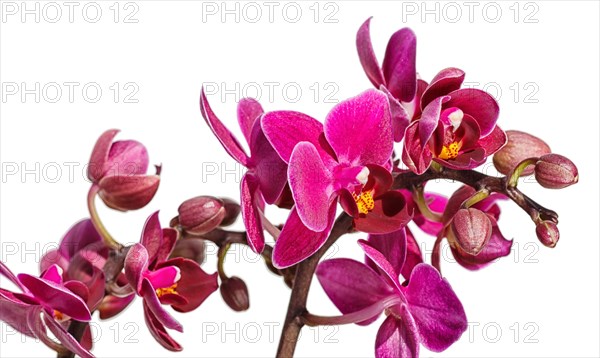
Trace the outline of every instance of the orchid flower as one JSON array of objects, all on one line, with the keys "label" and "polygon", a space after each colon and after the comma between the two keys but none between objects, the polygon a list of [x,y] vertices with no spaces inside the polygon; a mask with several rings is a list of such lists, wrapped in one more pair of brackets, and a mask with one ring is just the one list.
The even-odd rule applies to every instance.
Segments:
[{"label": "orchid flower", "polygon": [[[88,299],[85,285],[77,281],[62,282],[62,269],[56,264],[50,266],[39,278],[28,274],[20,274],[16,276],[0,261],[0,275],[5,277],[20,289],[23,293],[13,292],[0,288],[0,319],[23,334],[27,336],[39,339],[50,348],[58,352],[62,352],[66,349],[83,357],[94,357],[88,350],[90,347],[84,348],[85,343],[81,343],[66,330],[71,319],[88,323],[91,319],[90,309],[84,300]],[[60,344],[56,342],[48,336],[46,329],[47,327],[58,340]],[[79,296],[80,291],[83,296]]]},{"label": "orchid flower", "polygon": [[287,181],[286,174],[287,166],[279,157],[265,137],[260,119],[264,112],[261,105],[255,99],[245,98],[238,103],[237,115],[239,125],[250,149],[250,156],[248,156],[238,141],[213,112],[203,90],[201,95],[200,104],[201,112],[205,120],[217,138],[232,158],[248,169],[241,181],[241,209],[243,221],[247,231],[248,243],[254,252],[261,253],[264,249],[265,242],[263,230],[263,219],[264,203],[272,204],[277,202],[282,196]]},{"label": "orchid flower", "polygon": [[375,346],[375,357],[417,357],[419,353],[419,345],[423,344],[427,349],[440,353],[458,340],[467,327],[467,320],[461,303],[447,281],[441,277],[436,269],[426,264],[418,263],[409,270],[410,274],[406,287],[400,283],[397,269],[399,265],[404,265],[402,257],[407,245],[401,240],[397,240],[395,251],[401,253],[394,265],[379,251],[366,241],[358,241],[374,268],[357,261],[345,258],[326,260],[319,265],[316,274],[327,295],[344,315],[339,318],[340,322],[352,322],[363,325],[372,323],[384,311],[387,316],[378,331]]},{"label": "orchid flower", "polygon": [[204,272],[197,262],[180,257],[168,259],[175,245],[177,238],[177,232],[173,229],[169,228],[161,229],[157,211],[147,219],[140,242],[130,248],[125,260],[125,275],[137,294],[143,298],[143,306],[146,323],[153,337],[166,349],[174,351],[181,351],[181,347],[168,333],[166,328],[183,332],[183,326],[165,310],[161,305],[171,305],[177,312],[189,312],[200,306],[205,299],[217,289],[217,273],[210,275]]},{"label": "orchid flower", "polygon": [[264,133],[284,162],[289,164],[288,179],[295,205],[274,247],[273,262],[276,267],[283,268],[296,264],[316,252],[325,242],[333,224],[338,198],[346,212],[355,218],[355,225],[359,230],[381,232],[394,232],[410,220],[401,192],[387,191],[393,182],[390,172],[393,141],[388,100],[384,93],[376,90],[368,90],[357,96],[341,102],[330,111],[323,125],[315,119],[302,113],[289,111],[276,111],[265,114],[261,120]]}]

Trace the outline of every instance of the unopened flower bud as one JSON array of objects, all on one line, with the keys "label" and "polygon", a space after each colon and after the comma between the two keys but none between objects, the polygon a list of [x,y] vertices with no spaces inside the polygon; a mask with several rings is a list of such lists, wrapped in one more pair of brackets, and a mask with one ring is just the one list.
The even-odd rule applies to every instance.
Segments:
[{"label": "unopened flower bud", "polygon": [[[536,158],[551,152],[550,147],[542,140],[534,136],[524,132],[512,130],[506,131],[508,139],[507,143],[504,147],[494,154],[493,159],[494,166],[502,174],[507,175],[522,161],[529,158]],[[525,176],[533,174],[534,170],[533,165],[521,171],[520,176]]]},{"label": "unopened flower bud", "polygon": [[179,215],[179,222],[182,228],[187,232],[191,234],[200,235],[204,234],[213,230],[221,224],[226,214],[226,210],[223,201],[217,198],[209,196],[198,196],[182,203],[178,209]]},{"label": "unopened flower bud", "polygon": [[236,220],[240,213],[241,208],[239,204],[233,200],[226,198],[221,198],[225,209],[225,215],[220,225],[221,226],[228,226],[233,224]]},{"label": "unopened flower bud", "polygon": [[578,170],[574,163],[566,157],[556,154],[548,154],[541,157],[540,158],[535,167],[535,178],[541,186],[551,189],[560,189],[569,186],[578,182]]},{"label": "unopened flower bud", "polygon": [[122,176],[118,175],[116,176],[108,176],[101,179],[99,183],[99,195],[107,206],[113,209],[122,211],[135,210],[139,209],[147,205],[155,195],[160,183],[160,177],[157,175],[140,175]]},{"label": "unopened flower bud", "polygon": [[246,311],[249,307],[249,296],[247,286],[243,280],[235,276],[234,276],[223,281],[220,286],[220,291],[223,298],[226,304],[231,308],[236,311]]},{"label": "unopened flower bud", "polygon": [[555,247],[559,239],[560,235],[557,225],[551,221],[543,221],[536,226],[536,234],[540,242],[545,246],[551,248]]},{"label": "unopened flower bud", "polygon": [[182,257],[196,262],[199,264],[203,264],[205,257],[205,245],[204,240],[195,238],[185,238],[177,241],[173,250],[169,258]]},{"label": "unopened flower bud", "polygon": [[492,224],[487,214],[477,209],[471,208],[466,209],[460,209],[455,215],[452,220],[452,230],[457,242],[462,250],[468,254],[473,255],[477,255],[485,246],[491,237],[492,229]]}]

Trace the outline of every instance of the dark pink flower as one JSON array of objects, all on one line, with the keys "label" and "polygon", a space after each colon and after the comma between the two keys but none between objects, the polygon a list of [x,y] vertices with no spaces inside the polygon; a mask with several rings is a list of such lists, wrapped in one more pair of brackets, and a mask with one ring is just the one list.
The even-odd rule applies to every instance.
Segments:
[{"label": "dark pink flower", "polygon": [[[66,329],[71,319],[83,322],[88,322],[92,319],[87,305],[83,298],[76,294],[86,286],[77,281],[71,281],[63,282],[62,275],[62,269],[57,265],[51,265],[39,278],[28,274],[20,274],[16,276],[0,261],[0,275],[5,277],[21,289],[22,293],[12,292],[0,288],[0,319],[25,335],[39,339],[50,348],[57,351],[61,351],[65,348],[83,357],[94,357],[91,353],[78,342]],[[47,327],[59,341],[63,348],[47,335]]]},{"label": "dark pink flower", "polygon": [[178,312],[188,312],[194,310],[211,294],[217,289],[217,274],[208,275],[200,268],[199,264],[194,261],[180,257],[167,260],[174,247],[177,237],[177,232],[169,228],[161,228],[157,212],[150,216],[146,222],[142,236],[141,242],[131,247],[125,259],[125,275],[136,293],[143,298],[143,303],[145,318],[147,324],[153,337],[165,348],[176,352],[183,348],[167,333],[167,328],[183,332],[183,327],[161,305],[170,305]]},{"label": "dark pink flower", "polygon": [[402,160],[414,173],[421,174],[428,169],[432,161],[436,161],[444,166],[455,169],[471,169],[480,165],[491,155],[498,151],[507,141],[506,134],[495,124],[498,118],[499,108],[495,99],[485,92],[477,89],[461,89],[460,87],[464,79],[464,72],[456,68],[448,68],[439,72],[424,90],[420,99],[421,114],[406,129]]},{"label": "dark pink flower", "polygon": [[147,150],[142,144],[134,140],[112,141],[119,131],[113,128],[104,132],[98,139],[92,152],[88,167],[88,177],[97,189],[99,195],[107,206],[119,211],[137,210],[148,204],[154,196],[160,183],[160,170],[158,166],[156,175],[146,175],[149,162]]},{"label": "dark pink flower", "polygon": [[276,267],[283,268],[296,264],[311,255],[323,245],[331,229],[335,217],[336,201],[340,200],[345,211],[355,218],[356,227],[366,231],[389,232],[397,230],[409,220],[410,216],[405,207],[401,192],[387,192],[392,180],[389,172],[393,143],[388,100],[385,94],[376,90],[368,90],[357,96],[339,103],[328,114],[323,125],[315,119],[301,113],[288,111],[269,112],[263,116],[262,125],[266,136],[282,159],[289,164],[288,179],[295,205],[274,247],[273,262]]},{"label": "dark pink flower", "polygon": [[326,260],[319,265],[316,274],[327,295],[342,313],[357,324],[370,324],[383,312],[389,315],[378,330],[375,348],[375,357],[417,357],[420,343],[428,349],[437,352],[443,351],[458,340],[467,327],[467,320],[461,303],[446,280],[431,266],[421,263],[413,266],[406,286],[401,285],[396,269],[402,258],[403,245],[401,239],[393,251],[397,252],[399,260],[391,264],[383,254],[368,243],[363,241],[359,242],[376,271],[363,263],[348,259],[338,259]]},{"label": "dark pink flower", "polygon": [[263,219],[264,203],[272,204],[277,202],[284,191],[287,180],[286,174],[287,166],[273,149],[263,132],[260,119],[264,112],[261,106],[255,99],[243,98],[238,105],[237,115],[239,124],[250,150],[250,156],[248,156],[238,141],[213,112],[203,90],[201,95],[200,106],[202,115],[217,138],[232,158],[248,169],[241,182],[241,210],[243,219],[247,232],[248,243],[255,253],[261,253],[264,248]]}]

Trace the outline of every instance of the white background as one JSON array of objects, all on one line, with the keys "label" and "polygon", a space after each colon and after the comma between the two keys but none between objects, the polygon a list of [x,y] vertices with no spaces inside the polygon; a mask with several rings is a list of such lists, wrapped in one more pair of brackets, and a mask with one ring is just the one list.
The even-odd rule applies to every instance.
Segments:
[{"label": "white background", "polygon": [[[516,240],[512,255],[475,274],[445,260],[442,269],[465,306],[471,328],[460,341],[439,355],[422,349],[422,356],[458,357],[537,356],[599,356],[598,135],[599,3],[563,1],[472,3],[370,2],[286,3],[203,3],[199,1],[154,1],[75,3],[73,18],[63,3],[3,2],[0,28],[2,100],[1,105],[1,259],[16,272],[36,273],[40,256],[57,242],[72,223],[87,215],[85,200],[89,186],[82,169],[98,136],[107,128],[121,128],[120,139],[136,139],[147,145],[152,163],[164,163],[161,187],[155,199],[141,211],[123,214],[111,211],[100,205],[100,214],[115,237],[123,243],[137,242],[146,216],[159,209],[165,227],[183,200],[202,193],[237,198],[240,173],[207,175],[208,168],[223,165],[230,170],[236,167],[204,124],[197,106],[202,83],[214,93],[208,97],[216,113],[238,135],[234,111],[240,94],[256,95],[258,85],[265,110],[296,109],[322,119],[334,103],[371,87],[356,57],[355,32],[368,16],[374,16],[371,28],[375,50],[381,62],[389,36],[402,26],[411,26],[418,36],[417,68],[426,81],[442,68],[456,65],[467,72],[466,82],[477,82],[497,96],[501,108],[500,125],[505,129],[520,129],[543,137],[555,151],[574,160],[580,169],[580,184],[561,191],[544,190],[529,179],[519,186],[539,202],[560,212],[561,240],[555,250],[538,245],[530,219],[513,203],[505,203],[500,225],[506,237]],[[100,338],[93,353],[103,357],[273,356],[290,294],[280,278],[271,275],[250,251],[238,247],[226,262],[226,272],[244,277],[250,289],[251,310],[234,314],[215,292],[198,310],[184,315],[174,314],[185,326],[185,334],[172,333],[185,349],[176,354],[165,351],[151,338],[144,323],[139,299],[119,318],[96,325]],[[375,335],[381,320],[368,327],[349,326],[305,330],[298,345],[297,356],[372,357]],[[53,354],[43,344],[24,339],[1,323],[0,357],[41,357]],[[315,282],[307,307],[316,314],[339,314]],[[334,255],[362,259],[355,236],[341,239]],[[39,83],[39,104],[33,93],[21,98],[22,90],[34,88]],[[442,182],[434,188],[449,195],[455,186]],[[209,272],[215,272],[214,249],[204,268]],[[33,10],[38,3],[40,13],[21,17],[23,6]],[[425,251],[431,250],[433,239],[420,235]],[[71,102],[66,82],[77,82]],[[95,104],[93,87],[101,87],[102,96]],[[223,6],[235,10],[222,20]],[[55,104],[56,92],[56,82],[63,92]],[[13,289],[3,278],[1,287]],[[115,81],[120,89],[115,102]],[[224,95],[225,87],[236,92]],[[86,83],[90,92],[81,94]],[[137,89],[129,100],[124,97]],[[75,168],[70,178],[69,165]]]}]

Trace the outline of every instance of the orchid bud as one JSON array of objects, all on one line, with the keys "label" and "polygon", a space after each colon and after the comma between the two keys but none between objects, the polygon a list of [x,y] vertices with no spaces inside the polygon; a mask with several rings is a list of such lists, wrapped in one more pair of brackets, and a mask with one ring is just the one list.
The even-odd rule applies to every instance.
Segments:
[{"label": "orchid bud", "polygon": [[492,229],[492,224],[487,214],[477,209],[471,208],[466,209],[460,209],[453,218],[452,223],[452,230],[458,243],[463,251],[471,255],[477,255],[485,246],[491,237]]},{"label": "orchid bud", "polygon": [[235,276],[234,276],[223,281],[220,286],[220,291],[223,298],[226,304],[235,311],[246,311],[249,307],[249,296],[247,286],[243,280]]},{"label": "orchid bud", "polygon": [[182,228],[187,232],[191,234],[200,235],[210,232],[219,226],[222,222],[226,215],[226,209],[223,201],[217,198],[209,196],[198,196],[182,203],[178,209],[179,215],[179,222]]},{"label": "orchid bud", "polygon": [[157,175],[137,175],[125,176],[117,175],[115,176],[108,176],[101,179],[99,183],[99,195],[107,206],[113,209],[122,211],[135,210],[139,209],[147,205],[155,195],[160,183],[160,177]]},{"label": "orchid bud", "polygon": [[[534,136],[524,132],[513,130],[506,131],[508,141],[504,147],[494,154],[493,159],[494,166],[502,174],[507,175],[521,162],[526,159],[539,157],[551,152],[550,147],[542,140]],[[524,169],[519,176],[525,176],[533,174],[534,170],[533,166]]]},{"label": "orchid bud", "polygon": [[235,201],[228,198],[221,198],[225,209],[225,216],[221,222],[220,226],[228,226],[233,224],[236,220],[240,213],[241,209],[240,205]]},{"label": "orchid bud", "polygon": [[545,246],[551,248],[555,247],[559,239],[560,235],[557,225],[551,221],[543,221],[536,226],[536,234],[540,242]]},{"label": "orchid bud", "polygon": [[578,174],[578,170],[574,163],[566,157],[556,154],[548,154],[541,157],[540,158],[535,167],[535,178],[541,186],[551,189],[561,189],[571,185],[577,183],[579,178]]},{"label": "orchid bud", "polygon": [[147,151],[143,144],[133,140],[118,141],[112,142],[119,131],[115,129],[104,132],[98,139],[92,152],[88,167],[88,177],[93,183],[97,183],[103,178],[109,176],[129,176],[139,174],[145,174],[148,168],[149,159]]},{"label": "orchid bud", "polygon": [[205,245],[204,240],[200,239],[192,238],[185,238],[187,239],[178,240],[169,258],[182,257],[196,262],[199,264],[203,264],[205,257]]}]

